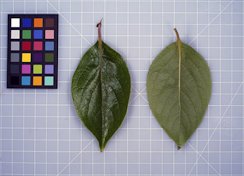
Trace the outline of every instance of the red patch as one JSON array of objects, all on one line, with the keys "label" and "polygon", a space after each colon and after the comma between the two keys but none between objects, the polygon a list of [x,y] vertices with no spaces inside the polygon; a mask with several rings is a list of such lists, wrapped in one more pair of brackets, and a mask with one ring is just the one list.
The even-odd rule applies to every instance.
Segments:
[{"label": "red patch", "polygon": [[31,42],[25,42],[27,41],[23,42],[22,43],[22,50],[26,51],[31,50]]}]

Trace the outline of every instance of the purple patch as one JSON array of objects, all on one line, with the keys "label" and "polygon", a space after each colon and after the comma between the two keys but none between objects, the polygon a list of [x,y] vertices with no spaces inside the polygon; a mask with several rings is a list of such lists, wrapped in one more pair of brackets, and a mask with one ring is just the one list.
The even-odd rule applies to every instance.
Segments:
[{"label": "purple patch", "polygon": [[45,65],[45,74],[53,74],[54,72],[54,66],[52,65]]},{"label": "purple patch", "polygon": [[31,66],[29,65],[22,65],[22,74],[30,74],[31,70],[30,72],[31,69]]},{"label": "purple patch", "polygon": [[42,62],[42,53],[33,53],[33,62],[37,63]]}]

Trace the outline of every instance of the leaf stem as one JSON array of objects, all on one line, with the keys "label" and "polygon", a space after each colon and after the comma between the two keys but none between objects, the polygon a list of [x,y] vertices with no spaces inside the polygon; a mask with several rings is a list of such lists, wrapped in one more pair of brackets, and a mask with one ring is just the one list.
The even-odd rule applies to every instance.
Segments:
[{"label": "leaf stem", "polygon": [[180,40],[179,34],[176,28],[174,28],[175,34],[176,32],[177,41],[181,41]]},{"label": "leaf stem", "polygon": [[98,41],[99,47],[101,50],[102,46],[102,41],[101,30],[103,17],[98,24],[96,26],[98,29]]}]

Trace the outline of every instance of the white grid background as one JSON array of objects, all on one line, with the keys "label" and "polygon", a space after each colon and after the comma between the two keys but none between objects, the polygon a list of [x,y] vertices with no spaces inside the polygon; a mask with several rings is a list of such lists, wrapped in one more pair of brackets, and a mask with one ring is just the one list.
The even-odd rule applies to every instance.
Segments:
[{"label": "white grid background", "polygon": [[[84,0],[0,0],[0,79],[0,118],[1,133],[0,156],[0,175],[46,175],[50,176],[79,175],[209,175],[244,175],[244,137],[243,133],[244,121],[243,95],[244,89],[243,83],[244,73],[243,51],[244,47],[243,32],[244,14],[243,16],[244,4],[241,0],[173,0],[138,1],[134,0]],[[183,41],[190,44],[204,56],[210,65],[213,83],[213,89],[212,98],[208,110],[202,123],[185,147],[178,152],[175,145],[160,127],[151,113],[148,106],[145,87],[146,75],[151,62],[159,52],[162,49],[175,40],[173,26],[177,28]],[[100,153],[96,140],[80,122],[75,112],[70,94],[71,80],[75,69],[85,51],[97,40],[97,30],[95,25],[103,17],[103,40],[124,56],[128,65],[132,79],[132,92],[127,115],[122,126],[110,141],[104,152]],[[59,82],[57,90],[28,90],[6,89],[7,37],[7,15],[13,13],[59,13]]]}]

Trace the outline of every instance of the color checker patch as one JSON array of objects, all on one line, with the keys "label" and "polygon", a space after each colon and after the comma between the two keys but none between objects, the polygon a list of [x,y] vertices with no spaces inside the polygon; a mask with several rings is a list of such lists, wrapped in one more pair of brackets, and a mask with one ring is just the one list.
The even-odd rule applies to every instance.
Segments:
[{"label": "color checker patch", "polygon": [[58,14],[12,14],[8,16],[8,44],[7,77],[7,88],[50,88],[52,89],[57,88],[58,72]]}]

